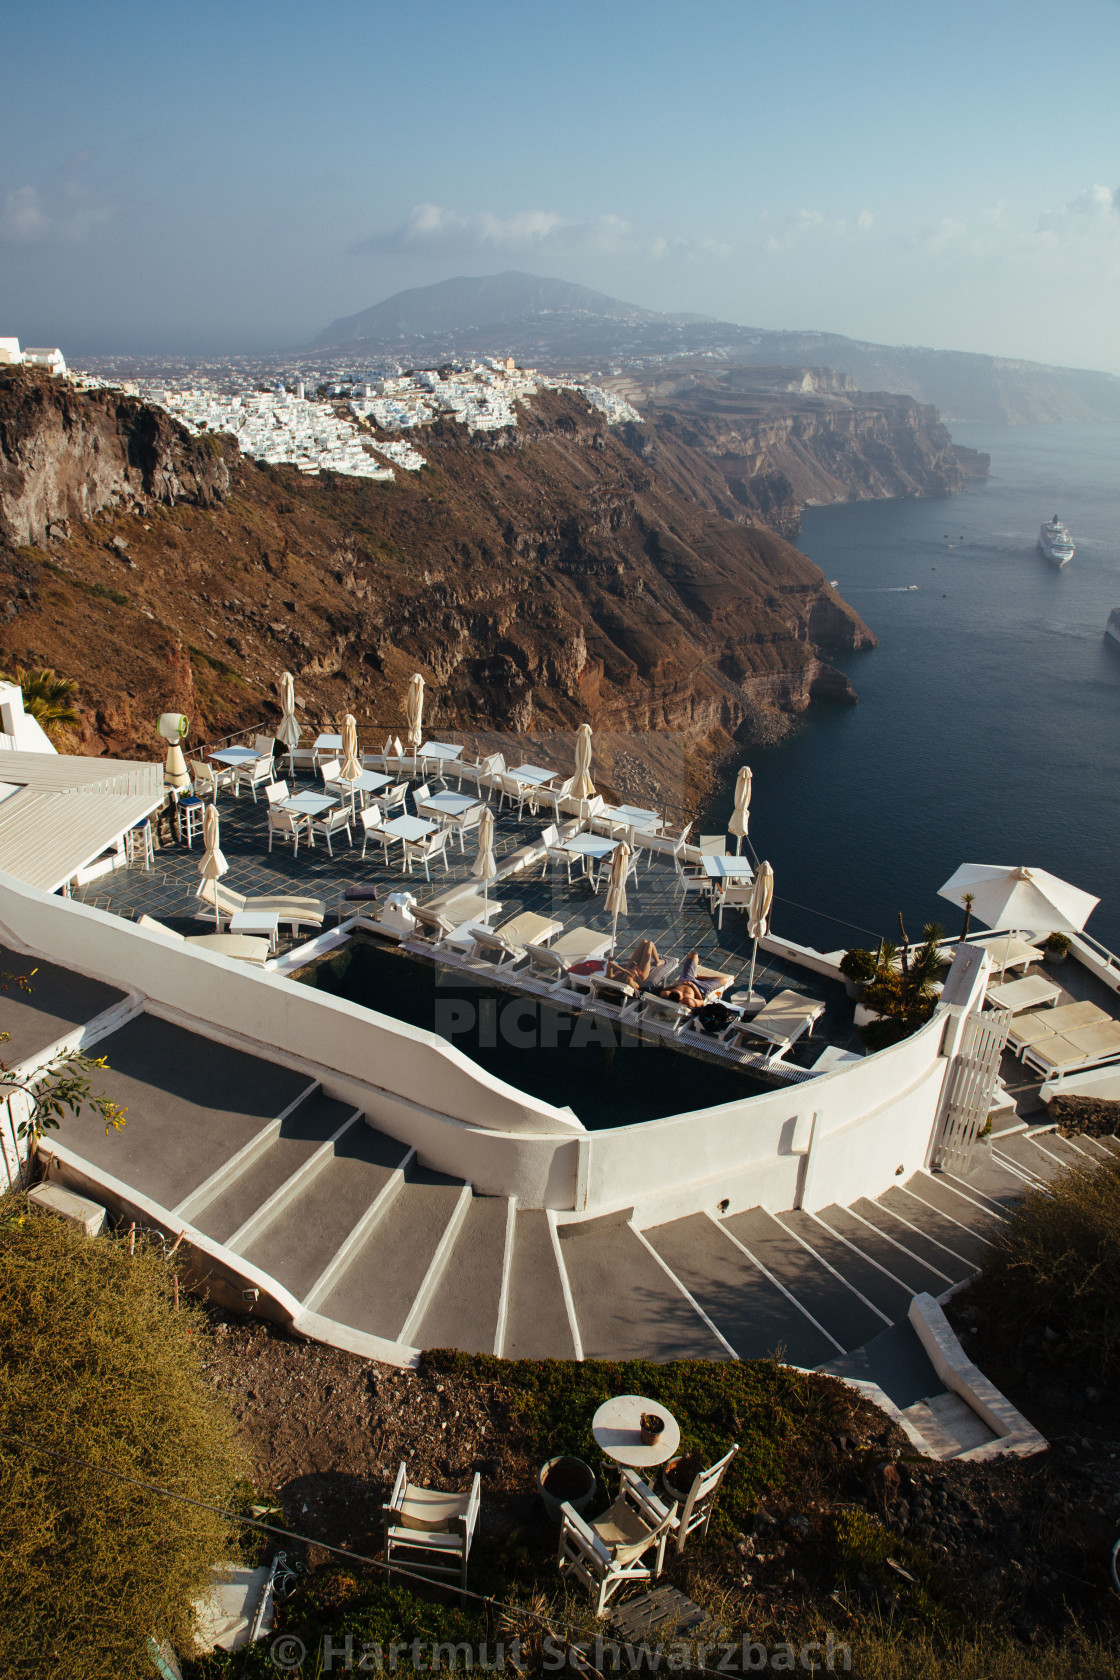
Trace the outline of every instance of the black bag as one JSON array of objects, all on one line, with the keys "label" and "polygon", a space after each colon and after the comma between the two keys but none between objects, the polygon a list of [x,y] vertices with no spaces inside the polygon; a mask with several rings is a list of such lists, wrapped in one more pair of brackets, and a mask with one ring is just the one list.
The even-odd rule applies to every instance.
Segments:
[{"label": "black bag", "polygon": [[713,1035],[724,1030],[735,1017],[733,1012],[717,1000],[703,1005],[693,1012],[693,1018],[705,1033]]}]

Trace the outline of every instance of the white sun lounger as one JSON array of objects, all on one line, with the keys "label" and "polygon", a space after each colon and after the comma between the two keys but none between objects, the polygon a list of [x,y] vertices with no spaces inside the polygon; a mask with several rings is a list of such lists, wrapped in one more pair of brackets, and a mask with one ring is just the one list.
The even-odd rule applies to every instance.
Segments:
[{"label": "white sun lounger", "polygon": [[1001,973],[1010,972],[1017,968],[1025,969],[1032,964],[1043,960],[1043,950],[1014,936],[1009,939],[1006,934],[995,934],[968,942],[986,951],[992,960],[993,968]]},{"label": "white sun lounger", "polygon": [[577,927],[564,932],[551,946],[527,940],[525,947],[529,975],[546,980],[561,989],[568,984],[570,966],[576,963],[595,960],[605,956],[611,945],[611,936],[585,927]]},{"label": "white sun lounger", "polygon": [[[246,896],[217,883],[217,908],[221,917],[226,918],[241,911],[256,911],[276,913],[280,922],[290,924],[296,932],[302,926],[321,927],[327,908],[323,901],[294,895],[274,895]],[[215,907],[215,882],[202,881],[197,895],[212,911]],[[196,915],[206,920],[207,912],[201,909]]]},{"label": "white sun lounger", "polygon": [[501,927],[492,930],[473,928],[474,953],[482,962],[501,967],[523,960],[526,954],[525,947],[528,943],[544,944],[562,929],[561,923],[531,912],[523,912]]},{"label": "white sun lounger", "polygon": [[1022,1057],[1027,1048],[1047,1038],[1109,1021],[1107,1013],[1091,1002],[1082,1001],[1061,1006],[1028,1012],[1011,1018],[1008,1035],[1008,1046]]},{"label": "white sun lounger", "polygon": [[502,903],[492,900],[485,902],[481,896],[474,894],[465,894],[460,897],[440,904],[423,906],[411,905],[411,913],[421,931],[419,937],[426,943],[437,945],[452,939],[458,930],[470,923],[485,923],[487,918],[501,912]]},{"label": "white sun lounger", "polygon": [[263,965],[268,960],[270,953],[269,940],[243,935],[217,934],[193,936],[185,936],[146,915],[137,918],[137,925],[169,942],[207,950],[213,953]]},{"label": "white sun lounger", "polygon": [[1026,1047],[1022,1057],[1024,1065],[1034,1068],[1047,1079],[1066,1073],[1089,1069],[1120,1055],[1120,1023],[1109,1018],[1104,1021],[1044,1038]]},{"label": "white sun lounger", "polygon": [[725,1042],[737,1048],[746,1048],[744,1040],[753,1037],[762,1039],[773,1046],[768,1058],[772,1060],[785,1054],[800,1037],[810,1032],[826,1007],[822,1001],[806,997],[789,989],[776,994],[754,1017],[732,1023],[723,1036]]}]

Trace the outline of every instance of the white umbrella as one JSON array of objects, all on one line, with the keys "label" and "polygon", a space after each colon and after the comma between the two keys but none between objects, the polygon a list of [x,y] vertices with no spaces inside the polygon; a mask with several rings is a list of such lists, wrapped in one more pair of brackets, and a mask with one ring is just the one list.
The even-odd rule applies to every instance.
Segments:
[{"label": "white umbrella", "polygon": [[358,741],[356,720],[352,714],[345,714],[342,729],[342,749],[343,761],[340,774],[342,780],[353,781],[361,774],[362,768],[358,753]]},{"label": "white umbrella", "polygon": [[590,768],[592,753],[592,731],[589,723],[584,723],[579,728],[576,735],[574,759],[575,765],[575,776],[570,796],[579,801],[589,800],[595,797],[596,790],[590,775]]},{"label": "white umbrella", "polygon": [[729,823],[729,831],[737,837],[736,853],[741,850],[741,842],[748,832],[748,816],[752,787],[752,771],[745,763],[739,770],[735,787],[733,811]]},{"label": "white umbrella", "polygon": [[414,772],[416,767],[416,756],[423,741],[422,723],[424,695],[424,679],[419,673],[415,673],[410,680],[406,696],[407,742],[412,749],[414,761]]},{"label": "white umbrella", "polygon": [[752,958],[748,988],[748,992],[753,992],[753,986],[759,941],[768,931],[768,919],[773,900],[774,878],[772,866],[765,861],[760,864],[754,880],[748,911],[748,931],[753,940]]},{"label": "white umbrella", "polygon": [[484,890],[484,904],[488,904],[488,880],[497,872],[493,849],[494,817],[492,809],[488,806],[484,806],[480,817],[478,833],[478,849],[475,863],[472,868],[472,875],[482,877]]},{"label": "white umbrella", "polygon": [[276,731],[276,737],[292,750],[298,747],[302,732],[301,727],[295,716],[295,702],[294,679],[286,670],[281,676],[280,687],[280,696],[282,711],[282,717]]},{"label": "white umbrella", "polygon": [[620,842],[612,853],[605,907],[608,913],[612,914],[612,956],[614,953],[617,940],[617,923],[620,915],[625,916],[628,912],[626,889],[626,882],[630,859],[630,847],[624,842]]},{"label": "white umbrella", "polygon": [[219,814],[212,802],[205,809],[203,823],[204,852],[199,865],[199,870],[202,877],[198,891],[199,897],[207,880],[213,882],[216,926],[220,929],[220,911],[218,905],[218,880],[228,872],[229,865],[220,848],[220,835]]},{"label": "white umbrella", "polygon": [[965,893],[972,894],[972,915],[995,931],[1029,929],[1035,933],[1046,931],[1079,932],[1100,900],[1044,870],[1037,868],[963,864],[938,891],[940,896],[962,906]]}]

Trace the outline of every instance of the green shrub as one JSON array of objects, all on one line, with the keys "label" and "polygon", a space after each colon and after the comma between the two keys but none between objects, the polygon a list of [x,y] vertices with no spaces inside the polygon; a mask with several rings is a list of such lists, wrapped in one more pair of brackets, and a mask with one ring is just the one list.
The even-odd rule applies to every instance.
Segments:
[{"label": "green shrub", "polygon": [[876,953],[863,948],[855,947],[845,952],[839,964],[841,972],[847,980],[857,983],[868,981],[875,975],[877,967]]},{"label": "green shrub", "polygon": [[1120,1376],[1120,1160],[1064,1169],[1045,1188],[1028,1190],[987,1258],[981,1286],[985,1297],[998,1304],[999,1318],[1010,1338],[1051,1330],[1059,1340],[1048,1339],[1045,1346],[1080,1372],[1109,1381]]},{"label": "green shrub", "polygon": [[182,1310],[174,1309],[172,1268],[157,1250],[114,1237],[88,1238],[78,1229],[9,1192],[0,1199],[0,1500],[4,1529],[3,1569],[0,1573],[0,1672],[9,1680],[152,1680],[145,1637],[167,1638],[178,1651],[191,1648],[193,1599],[206,1587],[210,1565],[237,1555],[237,1541],[224,1518],[34,1450],[42,1447],[208,1503],[225,1504],[249,1473],[227,1409],[210,1391],[200,1364],[208,1333],[204,1316],[183,1297]]}]

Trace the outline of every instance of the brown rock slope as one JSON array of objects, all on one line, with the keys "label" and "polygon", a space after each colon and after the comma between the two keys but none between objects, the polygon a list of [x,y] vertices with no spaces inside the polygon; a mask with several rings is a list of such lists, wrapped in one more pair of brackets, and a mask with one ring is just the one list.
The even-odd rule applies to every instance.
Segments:
[{"label": "brown rock slope", "polygon": [[0,377],[0,651],[5,665],[45,662],[81,681],[86,749],[152,755],[155,715],[169,706],[189,711],[194,740],[250,723],[272,709],[279,671],[292,668],[312,716],[334,717],[351,708],[362,722],[400,725],[402,688],[414,668],[429,679],[429,723],[518,730],[570,729],[586,717],[605,730],[681,730],[701,755],[824,699],[854,700],[848,681],[817,650],[874,646],[873,636],[806,557],[767,529],[745,523],[721,473],[702,453],[677,446],[671,476],[644,461],[579,398],[560,393],[535,397],[516,432],[474,438],[451,421],[433,426],[419,441],[430,465],[389,484],[255,466],[229,438],[191,438],[162,412],[112,392],[86,393],[22,370]]}]

